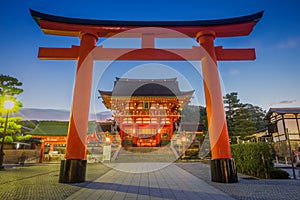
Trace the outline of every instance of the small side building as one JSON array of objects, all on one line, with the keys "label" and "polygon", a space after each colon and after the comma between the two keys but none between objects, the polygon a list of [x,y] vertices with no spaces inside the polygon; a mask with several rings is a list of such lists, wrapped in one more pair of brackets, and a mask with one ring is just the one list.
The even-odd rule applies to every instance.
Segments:
[{"label": "small side building", "polygon": [[[39,162],[41,163],[45,160],[51,160],[52,157],[59,157],[59,159],[64,157],[67,140],[68,129],[69,123],[68,121],[40,121],[36,127],[29,133],[33,136],[31,137],[41,140],[40,150],[41,150]],[[96,146],[99,146],[103,141],[102,137],[106,131],[110,133],[111,131],[112,122],[104,122],[104,123],[92,121],[88,123],[88,129],[87,133],[86,144],[91,147],[92,151]]]},{"label": "small side building", "polygon": [[274,146],[276,153],[279,158],[285,158],[286,162],[288,157],[290,157],[290,151],[293,152],[299,151],[300,145],[300,108],[299,107],[295,108],[270,108],[265,117],[266,120],[268,120],[268,134],[272,134],[273,138]]}]

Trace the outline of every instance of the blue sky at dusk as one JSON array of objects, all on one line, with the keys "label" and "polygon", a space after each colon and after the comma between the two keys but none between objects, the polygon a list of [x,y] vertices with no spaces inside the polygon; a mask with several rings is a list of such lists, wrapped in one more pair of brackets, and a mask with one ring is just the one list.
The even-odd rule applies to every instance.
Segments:
[{"label": "blue sky at dusk", "polygon": [[[59,36],[45,35],[40,29],[30,15],[29,8],[48,14],[69,17],[89,19],[128,20],[154,21],[171,20],[203,20],[229,18],[247,15],[265,10],[264,16],[254,29],[250,36],[231,38],[219,38],[215,40],[216,45],[221,45],[225,48],[255,48],[257,59],[253,61],[241,61],[219,62],[220,74],[224,93],[233,92],[238,92],[240,100],[244,103],[249,103],[262,107],[267,110],[271,107],[293,107],[300,106],[300,88],[299,84],[300,70],[300,11],[300,2],[296,0],[250,0],[204,1],[200,0],[194,1],[167,0],[137,1],[55,0],[13,0],[1,3],[0,10],[0,22],[1,26],[0,37],[0,73],[18,78],[23,84],[24,93],[19,96],[25,108],[48,108],[70,110],[76,66],[76,61],[56,61],[38,60],[38,47],[71,47],[71,45],[79,45],[79,38],[72,38]],[[128,63],[124,62],[113,62],[106,71],[101,74],[101,67],[108,63],[96,61],[94,69],[94,77],[91,108],[98,111],[104,108],[97,99],[97,89],[111,90],[115,77],[153,78],[172,77],[177,75],[182,89],[194,89],[196,93],[192,103],[204,105],[204,94],[201,76],[188,63],[172,62],[157,62],[153,63],[139,62]],[[189,47],[193,45],[198,45],[194,39],[187,41],[182,40],[157,43],[162,46],[175,45]],[[135,46],[139,45],[137,41],[106,41],[100,40],[97,44],[104,44],[113,46],[117,44],[122,47],[128,45]],[[162,69],[160,73],[157,69]]]}]

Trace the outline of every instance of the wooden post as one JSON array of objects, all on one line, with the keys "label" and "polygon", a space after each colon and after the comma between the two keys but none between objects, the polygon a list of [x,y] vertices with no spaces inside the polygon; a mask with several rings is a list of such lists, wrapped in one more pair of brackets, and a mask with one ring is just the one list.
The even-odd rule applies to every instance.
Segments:
[{"label": "wooden post", "polygon": [[95,48],[96,42],[98,38],[96,34],[88,33],[84,33],[81,37],[80,47],[77,67],[75,83],[73,96],[72,107],[70,118],[67,141],[65,160],[62,161],[61,165],[60,178],[58,182],[65,183],[85,182],[86,158],[86,138],[88,127],[88,122],[90,102],[90,97],[92,81],[93,69],[93,59],[87,55]]},{"label": "wooden post", "polygon": [[[43,163],[44,151],[45,146],[44,148],[45,145],[44,140],[42,143],[41,141],[41,147],[40,154],[39,163]],[[43,137],[43,139],[44,139],[44,138]]]},{"label": "wooden post", "polygon": [[230,145],[229,140],[224,108],[219,76],[217,62],[217,57],[215,51],[214,40],[215,36],[214,32],[207,31],[205,32],[199,32],[197,35],[197,39],[200,44],[206,51],[206,53],[202,60],[202,69],[204,85],[206,104],[207,115],[208,121],[208,129],[209,133],[212,157],[211,164],[212,181],[217,182],[238,182],[237,174],[234,160],[231,157]]}]

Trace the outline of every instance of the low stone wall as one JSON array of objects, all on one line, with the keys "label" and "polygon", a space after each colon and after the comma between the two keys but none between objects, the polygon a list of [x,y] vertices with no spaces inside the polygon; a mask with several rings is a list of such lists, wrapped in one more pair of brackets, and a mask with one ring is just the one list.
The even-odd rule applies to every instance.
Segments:
[{"label": "low stone wall", "polygon": [[4,156],[4,164],[18,164],[21,156],[24,152],[25,158],[26,156],[25,163],[37,163],[39,160],[40,154],[40,150],[30,149],[22,149],[18,150],[4,150],[5,155]]}]

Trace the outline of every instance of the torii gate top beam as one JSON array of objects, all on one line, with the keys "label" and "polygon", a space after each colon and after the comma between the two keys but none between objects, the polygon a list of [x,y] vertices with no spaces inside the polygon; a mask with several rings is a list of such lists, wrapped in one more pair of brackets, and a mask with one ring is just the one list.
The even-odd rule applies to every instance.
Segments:
[{"label": "torii gate top beam", "polygon": [[[143,27],[160,27],[169,29],[180,32],[192,38],[195,38],[199,32],[206,31],[213,31],[216,37],[222,37],[245,36],[251,33],[255,25],[261,18],[264,11],[259,12],[254,14],[240,17],[231,18],[215,20],[206,20],[184,21],[130,21],[108,20],[101,20],[83,19],[63,17],[46,14],[30,9],[30,11],[32,16],[45,34],[61,35],[66,36],[80,36],[82,33],[87,31],[95,33],[100,37],[110,37],[119,33],[136,28]],[[178,34],[173,35],[171,32],[164,32],[162,29],[162,32],[154,33],[154,37],[163,38],[170,38],[174,37],[178,38]],[[129,35],[126,37],[141,37],[137,35]]]}]

